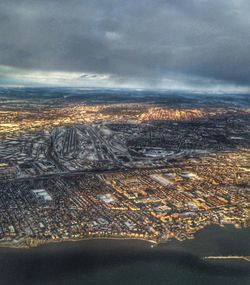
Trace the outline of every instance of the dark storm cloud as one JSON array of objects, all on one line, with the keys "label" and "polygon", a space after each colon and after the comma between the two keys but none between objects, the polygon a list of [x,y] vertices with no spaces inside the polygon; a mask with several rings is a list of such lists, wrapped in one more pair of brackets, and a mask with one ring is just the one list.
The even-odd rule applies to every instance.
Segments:
[{"label": "dark storm cloud", "polygon": [[136,81],[143,83],[155,84],[165,78],[182,78],[187,81],[196,82],[198,77],[210,80],[214,79],[240,85],[249,85],[250,73],[250,1],[246,0],[146,0],[137,1],[133,0],[120,1],[116,0],[57,0],[0,0],[0,65],[3,65],[34,70],[88,72],[95,74],[110,74],[117,82]]}]

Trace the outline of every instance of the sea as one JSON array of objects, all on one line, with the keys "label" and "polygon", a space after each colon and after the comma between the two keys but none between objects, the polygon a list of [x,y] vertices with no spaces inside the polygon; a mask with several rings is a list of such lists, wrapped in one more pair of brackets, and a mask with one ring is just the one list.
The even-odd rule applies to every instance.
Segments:
[{"label": "sea", "polygon": [[44,245],[36,248],[26,249],[0,248],[0,285],[85,285],[92,284],[125,285],[178,285],[218,285],[250,285],[250,262],[239,259],[202,259],[206,256],[250,256],[250,228],[236,229],[231,226],[220,227],[216,226],[209,226],[196,234],[193,240],[180,241],[174,240],[151,247],[150,243],[138,240],[110,240],[106,239],[56,243]]}]

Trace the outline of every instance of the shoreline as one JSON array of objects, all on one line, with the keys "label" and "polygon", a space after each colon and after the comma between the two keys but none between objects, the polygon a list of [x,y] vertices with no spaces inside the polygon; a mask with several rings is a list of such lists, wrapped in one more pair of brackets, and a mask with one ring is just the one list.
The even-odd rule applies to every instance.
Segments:
[{"label": "shoreline", "polygon": [[83,238],[62,240],[50,240],[46,241],[38,240],[31,240],[30,239],[31,243],[30,245],[25,242],[28,242],[24,240],[22,241],[3,241],[5,242],[0,241],[0,249],[27,249],[37,248],[45,246],[54,244],[71,243],[82,242],[86,241],[105,240],[126,241],[126,240],[137,241],[142,241],[148,243],[152,247],[156,246],[161,243],[150,239],[149,239],[137,237],[134,238],[130,237],[88,237]]},{"label": "shoreline", "polygon": [[[190,277],[195,280],[195,284],[211,284],[211,278],[218,279],[218,283],[212,281],[213,285],[221,285],[222,277],[227,285],[241,284],[246,285],[246,279],[250,277],[249,269],[250,263],[240,259],[204,260],[205,256],[250,256],[250,247],[248,241],[250,227],[239,230],[230,225],[223,228],[215,225],[206,228],[196,235],[194,240],[186,240],[182,242],[175,240],[155,247],[155,241],[151,242],[145,239],[125,238],[85,237],[85,239],[69,240],[65,242],[55,241],[32,248],[0,248],[1,274],[1,282],[5,284],[21,284],[29,285],[38,284],[46,285],[55,284],[55,279],[59,285],[63,283],[75,285],[80,284],[126,284],[121,282],[128,276],[134,276],[128,284],[156,284],[163,285],[167,283],[176,285],[186,284]],[[176,279],[176,275],[179,279],[176,284],[171,281]],[[141,282],[138,282],[137,276],[139,276]],[[111,275],[114,282],[110,282]],[[201,275],[204,277],[201,281]],[[208,281],[204,283],[203,279]]]},{"label": "shoreline", "polygon": [[28,239],[24,239],[9,241],[8,240],[4,241],[0,241],[0,249],[31,249],[53,244],[58,244],[74,242],[79,242],[101,240],[107,240],[124,241],[129,240],[142,241],[148,243],[152,248],[157,246],[161,244],[164,244],[170,241],[176,241],[183,242],[189,240],[196,240],[196,234],[200,232],[213,226],[224,229],[227,226],[232,226],[235,230],[240,230],[244,228],[250,228],[248,225],[242,228],[235,227],[233,224],[222,225],[216,224],[211,224],[197,231],[192,238],[188,239],[181,240],[173,237],[169,238],[164,237],[160,239],[156,240],[139,237],[101,237],[93,236],[78,238],[64,239],[52,240],[54,239],[46,240]]}]

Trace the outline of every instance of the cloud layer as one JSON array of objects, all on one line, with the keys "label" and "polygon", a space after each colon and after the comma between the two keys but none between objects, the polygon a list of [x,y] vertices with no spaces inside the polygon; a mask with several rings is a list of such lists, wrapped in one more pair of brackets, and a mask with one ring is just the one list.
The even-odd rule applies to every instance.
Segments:
[{"label": "cloud layer", "polygon": [[[0,5],[0,65],[24,70],[31,73],[35,71],[50,74],[55,72],[79,74],[77,80],[79,84],[97,84],[99,79],[104,77],[111,85],[131,85],[159,87],[167,87],[172,84],[182,84],[188,86],[209,86],[214,84],[250,87],[250,2],[246,0],[144,0],[140,1],[98,0],[1,0]],[[6,76],[11,76],[7,71]]]}]

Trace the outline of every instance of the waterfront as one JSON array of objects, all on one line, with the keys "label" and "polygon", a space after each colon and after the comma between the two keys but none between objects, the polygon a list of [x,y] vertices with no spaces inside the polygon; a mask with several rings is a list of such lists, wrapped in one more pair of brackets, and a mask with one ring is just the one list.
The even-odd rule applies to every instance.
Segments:
[{"label": "waterfront", "polygon": [[[1,192],[0,207],[0,246],[28,247],[46,243],[99,238],[137,239],[158,242],[162,240],[177,239],[181,241],[193,238],[195,233],[212,224],[218,225],[231,224],[237,227],[249,227],[249,218],[250,198],[248,189],[250,178],[250,129],[249,96],[229,97],[238,103],[222,102],[212,95],[197,94],[192,96],[188,93],[176,94],[161,92],[102,90],[85,91],[80,89],[48,88],[27,88],[4,90],[0,88],[0,188]],[[7,94],[10,99],[6,101]]]},{"label": "waterfront", "polygon": [[68,242],[45,245],[37,248],[27,249],[14,249],[0,248],[0,276],[2,285],[31,284],[41,285],[68,284],[156,284],[214,284],[249,284],[250,278],[250,263],[242,260],[222,260],[204,261],[201,257],[212,255],[246,255],[250,255],[250,245],[249,240],[250,228],[238,230],[230,226],[223,227],[211,226],[196,234],[195,239],[181,242],[173,241],[151,248],[149,243],[135,240],[92,240],[77,242]]}]

